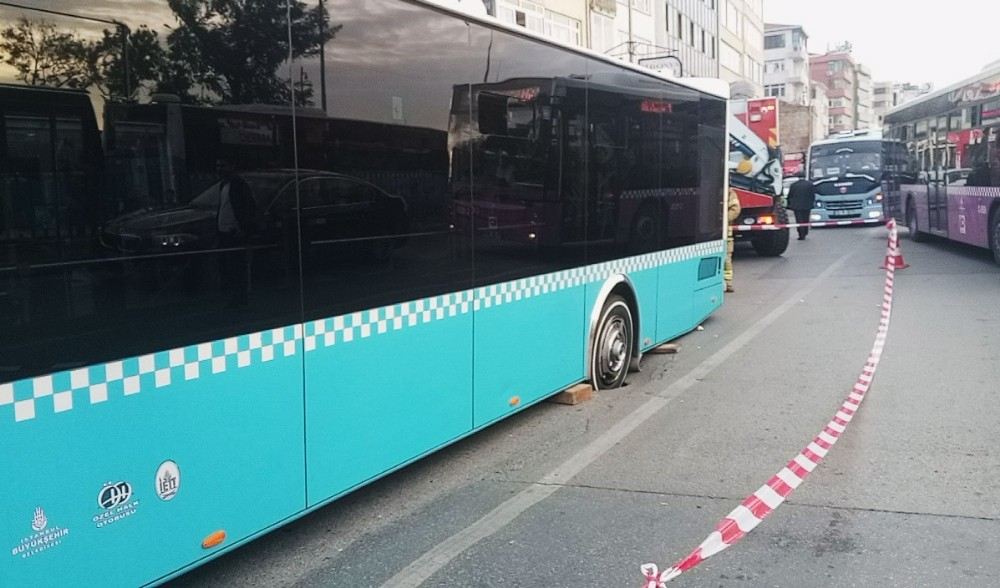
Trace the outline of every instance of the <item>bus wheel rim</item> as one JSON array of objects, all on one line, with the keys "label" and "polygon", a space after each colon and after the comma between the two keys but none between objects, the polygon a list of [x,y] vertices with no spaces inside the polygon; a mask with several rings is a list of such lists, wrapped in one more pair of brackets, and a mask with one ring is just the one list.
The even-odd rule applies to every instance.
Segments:
[{"label": "bus wheel rim", "polygon": [[603,383],[610,384],[616,381],[625,367],[628,354],[628,328],[624,319],[616,316],[609,320],[602,332],[598,357],[600,378]]}]

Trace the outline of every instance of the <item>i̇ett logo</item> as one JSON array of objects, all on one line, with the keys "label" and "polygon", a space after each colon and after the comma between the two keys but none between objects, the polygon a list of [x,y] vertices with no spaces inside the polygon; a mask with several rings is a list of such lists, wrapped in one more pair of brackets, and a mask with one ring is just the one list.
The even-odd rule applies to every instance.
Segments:
[{"label": "i\u0307ett logo", "polygon": [[180,472],[176,463],[170,460],[162,463],[157,470],[155,483],[156,485],[156,492],[160,499],[166,501],[172,500],[176,495],[179,490],[180,484]]}]

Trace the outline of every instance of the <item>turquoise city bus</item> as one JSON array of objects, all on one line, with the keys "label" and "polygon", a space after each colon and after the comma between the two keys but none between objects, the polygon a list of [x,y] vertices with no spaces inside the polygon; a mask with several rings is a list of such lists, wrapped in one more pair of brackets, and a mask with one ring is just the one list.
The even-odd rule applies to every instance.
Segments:
[{"label": "turquoise city bus", "polygon": [[[167,0],[127,3],[110,0],[55,0],[35,8],[0,6],[0,28],[55,36],[80,51],[59,51],[41,74],[25,62],[0,71],[0,472],[0,586],[157,585],[579,382],[617,389],[646,350],[693,329],[723,303],[726,85],[717,81],[677,80],[422,2],[393,0],[258,0],[250,12],[211,2],[190,10]],[[92,17],[117,14],[114,24]]]},{"label": "turquoise city bus", "polygon": [[843,132],[810,145],[807,161],[807,176],[816,188],[816,203],[810,215],[810,221],[875,220],[883,218],[883,189],[882,182],[892,159],[894,143],[883,139],[881,130],[859,130]]}]

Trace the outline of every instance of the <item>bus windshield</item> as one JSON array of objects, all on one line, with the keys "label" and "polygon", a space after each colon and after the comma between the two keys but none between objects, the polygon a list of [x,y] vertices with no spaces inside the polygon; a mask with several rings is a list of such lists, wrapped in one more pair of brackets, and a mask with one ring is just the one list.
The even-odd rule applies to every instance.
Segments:
[{"label": "bus windshield", "polygon": [[845,177],[850,175],[871,177],[872,181],[877,181],[881,166],[881,153],[882,145],[880,141],[865,141],[863,142],[841,142],[824,145],[817,145],[812,148],[810,164],[811,176],[812,181]]}]

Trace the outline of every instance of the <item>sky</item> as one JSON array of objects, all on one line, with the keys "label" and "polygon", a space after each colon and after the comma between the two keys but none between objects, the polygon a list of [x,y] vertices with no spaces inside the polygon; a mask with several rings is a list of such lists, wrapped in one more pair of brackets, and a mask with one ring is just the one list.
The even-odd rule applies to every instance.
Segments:
[{"label": "sky", "polygon": [[809,37],[809,50],[813,53],[822,53],[844,40],[852,42],[854,57],[871,68],[874,80],[917,83],[930,82],[940,89],[980,72],[986,64],[1000,60],[1000,0],[946,0],[942,2],[925,2],[913,0],[764,0],[765,22],[802,25]]}]

